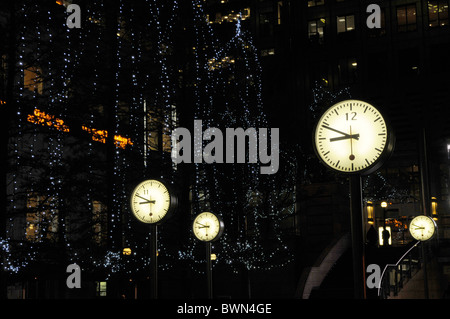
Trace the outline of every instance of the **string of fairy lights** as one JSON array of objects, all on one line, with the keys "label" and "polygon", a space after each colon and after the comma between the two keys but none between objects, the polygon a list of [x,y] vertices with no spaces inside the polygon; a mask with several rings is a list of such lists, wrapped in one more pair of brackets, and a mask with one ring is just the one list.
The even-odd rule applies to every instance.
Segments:
[{"label": "string of fairy lights", "polygon": [[[195,179],[192,191],[194,216],[210,205],[225,221],[226,229],[239,228],[239,221],[242,217],[239,206],[249,215],[254,217],[252,221],[253,232],[251,236],[247,235],[245,229],[241,226],[237,234],[225,231],[219,242],[213,244],[213,250],[217,255],[218,261],[230,266],[237,272],[243,266],[247,269],[269,269],[283,266],[293,260],[287,246],[283,241],[280,230],[280,221],[285,217],[277,210],[275,196],[268,196],[266,204],[252,205],[252,194],[258,194],[258,187],[269,187],[269,194],[275,194],[275,184],[260,181],[258,165],[247,165],[247,173],[237,169],[233,169],[230,176],[224,176],[224,172],[214,165],[210,168],[209,173],[205,173],[206,166],[195,163]],[[205,17],[200,1],[193,1],[195,21],[202,26],[195,29],[196,43],[194,48],[196,72],[194,76],[196,83],[194,90],[196,101],[195,118],[202,119],[206,126],[215,125],[227,127],[267,127],[267,123],[262,107],[261,71],[258,59],[258,51],[251,41],[251,37],[242,29],[241,22],[237,19],[235,35],[223,47],[219,45],[210,26],[202,23]],[[199,267],[192,268],[201,273],[204,260],[199,255],[200,243],[191,236],[187,249],[179,251],[179,258],[189,260]],[[275,231],[274,248],[268,251],[263,244],[262,223],[270,217]],[[240,199],[238,189],[233,187],[230,194],[225,194],[222,190],[224,183],[242,183],[246,197]],[[225,109],[219,109],[215,103],[218,95],[225,100]],[[238,98],[234,99],[227,96],[230,91],[238,92]],[[205,55],[205,48],[216,48],[211,55]],[[232,66],[239,60],[241,69]],[[230,203],[228,197],[237,199]],[[280,253],[285,253],[285,258],[280,258]],[[207,85],[200,80],[208,79]],[[290,208],[290,213],[293,213],[293,204]],[[228,62],[222,64],[215,61],[223,61]]]},{"label": "string of fairy lights", "polygon": [[[238,233],[225,232],[221,240],[212,246],[218,258],[215,264],[230,265],[236,272],[242,265],[247,269],[270,269],[284,266],[294,259],[280,231],[283,218],[294,213],[294,205],[287,206],[282,212],[278,206],[276,185],[259,175],[259,164],[246,164],[245,171],[235,168],[229,177],[216,165],[211,165],[206,172],[204,165],[196,163],[194,167],[194,179],[192,185],[192,218],[212,204],[226,221],[226,230],[236,228]],[[135,18],[135,8],[132,4],[119,0],[118,7],[116,65],[113,114],[114,120],[113,135],[127,129],[134,137],[144,134],[142,126],[148,115],[142,112],[144,103],[162,108],[162,132],[170,132],[174,124],[173,111],[176,106],[177,78],[170,52],[174,45],[174,31],[179,13],[179,1],[146,0],[146,27],[134,27],[141,21]],[[201,119],[205,127],[269,127],[263,109],[261,70],[257,48],[253,45],[250,34],[246,32],[238,18],[234,36],[222,45],[205,19],[203,1],[193,0],[192,5],[194,41],[193,56],[194,119]],[[129,162],[128,153],[117,147],[114,152],[113,207],[106,207],[111,228],[107,229],[107,239],[114,241],[119,231],[124,242],[114,242],[111,249],[97,256],[91,246],[86,247],[87,254],[72,246],[73,234],[66,231],[69,222],[65,214],[63,170],[69,146],[63,132],[54,129],[48,135],[47,153],[49,174],[46,195],[52,197],[47,214],[59,218],[57,227],[69,260],[80,263],[83,267],[106,270],[107,275],[122,272],[132,275],[137,264],[144,268],[150,264],[148,255],[137,253],[133,248],[142,245],[142,251],[148,251],[149,236],[143,245],[136,236],[128,209],[127,184],[133,179],[127,173],[137,168]],[[63,119],[72,112],[70,96],[74,76],[88,56],[95,61],[89,86],[95,103],[95,97],[100,90],[101,67],[103,51],[99,40],[91,47],[93,37],[104,37],[105,1],[97,1],[85,7],[81,30],[69,30],[64,24],[57,26],[65,30],[62,37],[66,46],[58,59],[54,58],[58,32],[54,32],[54,18],[51,11],[42,10],[38,4],[34,4],[34,14],[42,17],[35,26],[36,43],[46,43],[49,51],[45,57],[40,46],[36,45],[36,61],[45,67],[46,100],[34,93],[34,104],[41,100],[47,111]],[[21,211],[19,196],[24,168],[22,149],[23,144],[29,143],[31,159],[38,159],[40,133],[36,126],[31,126],[31,138],[24,137],[25,121],[23,77],[26,46],[32,39],[26,38],[25,25],[19,32],[17,96],[17,134],[13,142],[14,168],[12,174],[11,208],[15,213]],[[163,271],[169,269],[179,260],[192,264],[194,270],[203,273],[204,255],[198,251],[202,244],[191,235],[186,246],[175,251],[168,246],[162,233],[159,249],[160,255],[165,256],[158,267]],[[88,159],[84,199],[87,213],[93,214],[97,191],[95,184],[97,178],[96,143],[89,139],[85,152]],[[1,241],[3,250],[7,252],[7,271],[18,272],[36,258],[35,250],[31,248],[25,257],[13,258],[14,249],[9,238],[14,237],[11,226],[8,230],[8,238]],[[229,202],[220,188],[225,179],[243,182],[244,197],[236,187],[232,189],[233,202]],[[253,232],[251,236],[238,226],[242,217],[237,211],[226,211],[229,207],[245,211],[251,217]],[[265,248],[263,228],[268,220],[275,233],[271,249]],[[128,79],[126,66],[131,66],[131,95],[127,99],[122,89],[123,79]],[[142,141],[137,139],[131,149],[142,158],[147,158]],[[128,101],[130,123],[122,124],[120,106]],[[172,167],[161,171],[161,177],[175,183],[176,176]],[[149,55],[146,41],[152,36],[150,30],[155,32],[157,44]],[[88,127],[96,125],[96,115],[92,112],[82,117]],[[34,243],[28,243],[29,247],[39,244],[50,230],[41,228]],[[151,55],[156,69],[148,70],[140,68]],[[122,246],[132,248],[132,258],[123,258]],[[258,188],[265,188],[265,202],[254,205],[254,199],[264,195]],[[224,61],[224,66],[211,70],[211,61]],[[30,195],[40,189],[36,182],[27,191]],[[26,4],[21,4],[20,12],[27,18]],[[158,87],[152,87],[154,75],[159,81]],[[219,99],[224,99],[223,109],[216,106]],[[231,91],[237,92],[234,99],[226,95]],[[32,170],[27,170],[25,175],[32,180]],[[10,218],[10,225],[17,223],[16,219]],[[284,191],[295,194],[293,187]],[[233,66],[238,63],[242,69]],[[145,167],[138,167],[143,172]]]}]

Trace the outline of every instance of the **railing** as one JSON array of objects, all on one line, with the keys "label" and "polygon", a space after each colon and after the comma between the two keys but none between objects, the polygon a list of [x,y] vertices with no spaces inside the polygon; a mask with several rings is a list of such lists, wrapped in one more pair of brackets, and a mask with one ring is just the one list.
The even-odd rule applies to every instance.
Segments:
[{"label": "railing", "polygon": [[404,284],[421,268],[423,257],[419,248],[420,241],[418,241],[394,264],[387,264],[382,272],[378,292],[378,297],[386,300],[392,291],[395,297],[401,288],[403,288]]}]

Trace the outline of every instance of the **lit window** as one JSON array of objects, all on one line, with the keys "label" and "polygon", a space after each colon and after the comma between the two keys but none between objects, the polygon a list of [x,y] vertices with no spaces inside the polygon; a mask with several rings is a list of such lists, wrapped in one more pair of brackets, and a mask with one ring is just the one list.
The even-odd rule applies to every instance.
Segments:
[{"label": "lit window", "polygon": [[337,32],[338,34],[341,33],[353,31],[355,28],[355,26],[354,15],[349,15],[345,16],[338,16],[337,19]]},{"label": "lit window", "polygon": [[42,71],[40,68],[36,67],[30,67],[24,70],[24,88],[31,91],[41,95],[43,91],[43,82],[41,77],[42,75]]},{"label": "lit window", "polygon": [[27,209],[26,220],[27,224],[26,231],[26,239],[31,242],[40,242],[43,238],[52,241],[57,241],[58,221],[58,209],[55,208],[56,204],[56,200],[52,197],[46,196],[42,196],[36,193],[30,193],[27,198]]},{"label": "lit window", "polygon": [[243,21],[249,19],[250,15],[250,8],[244,8],[238,11],[233,10],[226,12],[228,13],[223,14],[220,12],[216,12],[214,20],[211,20],[209,14],[206,15],[207,21],[207,22],[211,24],[215,23],[219,24],[229,22],[235,22],[239,20]]},{"label": "lit window", "polygon": [[321,19],[313,20],[308,22],[308,37],[311,41],[321,43],[323,43],[324,33],[326,21],[325,18],[319,18]]},{"label": "lit window", "polygon": [[275,49],[273,48],[269,49],[265,49],[261,50],[261,56],[273,56],[275,53]]},{"label": "lit window", "polygon": [[448,0],[435,0],[433,1],[428,1],[428,10],[429,26],[432,27],[447,26],[449,25],[448,8]]},{"label": "lit window", "polygon": [[324,5],[324,0],[309,0],[308,3],[308,7],[312,7],[322,5]]},{"label": "lit window", "polygon": [[407,5],[398,7],[397,10],[397,16],[398,30],[399,32],[414,31],[417,29],[416,5],[414,4],[410,4],[412,5]]},{"label": "lit window", "polygon": [[92,201],[92,214],[93,240],[96,244],[101,245],[106,244],[107,235],[106,230],[107,221],[106,206],[102,202],[98,201]]},{"label": "lit window", "polygon": [[107,282],[105,281],[96,281],[96,296],[103,297],[105,297],[107,294]]}]

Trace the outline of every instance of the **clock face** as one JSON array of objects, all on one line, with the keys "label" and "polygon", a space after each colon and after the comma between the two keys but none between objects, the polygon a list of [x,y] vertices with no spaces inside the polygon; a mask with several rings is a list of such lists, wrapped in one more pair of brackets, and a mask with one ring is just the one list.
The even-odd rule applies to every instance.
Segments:
[{"label": "clock face", "polygon": [[131,210],[137,219],[142,222],[151,224],[160,222],[168,213],[171,205],[171,195],[165,185],[161,182],[157,180],[146,180],[136,186],[131,195]]},{"label": "clock face", "polygon": [[383,117],[375,107],[365,102],[357,100],[347,100],[335,104],[324,113],[317,124],[314,137],[316,151],[323,163],[335,170],[348,173],[358,173],[372,171],[377,168],[376,166],[383,154],[392,149],[391,134]]},{"label": "clock face", "polygon": [[431,239],[434,235],[436,230],[436,225],[434,221],[431,217],[423,215],[421,215],[416,217],[411,221],[409,230],[412,237],[417,240],[424,241]]},{"label": "clock face", "polygon": [[223,231],[224,225],[222,221],[214,214],[209,212],[203,212],[196,217],[194,221],[192,226],[194,235],[201,241],[213,241],[218,239],[221,235]]}]

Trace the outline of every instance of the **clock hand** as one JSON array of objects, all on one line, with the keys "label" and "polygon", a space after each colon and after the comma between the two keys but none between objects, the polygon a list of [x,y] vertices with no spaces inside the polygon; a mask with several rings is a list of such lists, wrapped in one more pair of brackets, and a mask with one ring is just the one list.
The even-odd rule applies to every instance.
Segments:
[{"label": "clock hand", "polygon": [[148,200],[144,202],[140,202],[139,204],[155,204],[156,201],[154,200]]},{"label": "clock hand", "polygon": [[[353,154],[352,139],[350,138],[351,153],[349,157],[349,158],[352,162],[355,158],[354,154]],[[350,125],[350,136],[352,136],[352,130]]]},{"label": "clock hand", "polygon": [[209,228],[209,225],[205,225],[198,222],[195,223],[198,224],[202,226],[203,227],[198,227],[201,228]]},{"label": "clock hand", "polygon": [[136,194],[136,196],[146,201],[150,201],[149,200],[141,196]]},{"label": "clock hand", "polygon": [[354,139],[359,140],[359,134],[354,134],[352,135],[347,135],[347,136],[331,138],[330,141],[331,142],[342,140],[354,138]]},{"label": "clock hand", "polygon": [[327,126],[326,125],[322,125],[322,127],[330,130],[343,135],[346,136],[351,136],[348,134],[343,132]]}]

